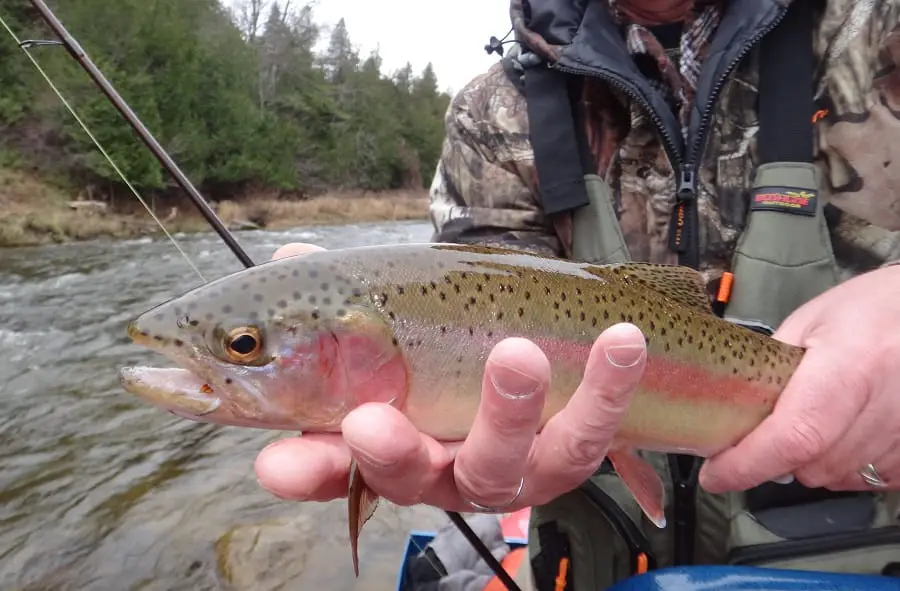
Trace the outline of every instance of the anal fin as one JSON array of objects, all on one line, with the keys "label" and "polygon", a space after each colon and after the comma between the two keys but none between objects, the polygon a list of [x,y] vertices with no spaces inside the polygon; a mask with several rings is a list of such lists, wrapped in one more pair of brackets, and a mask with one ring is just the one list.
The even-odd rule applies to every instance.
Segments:
[{"label": "anal fin", "polygon": [[657,527],[662,528],[666,527],[664,488],[660,477],[651,465],[627,448],[618,450],[610,450],[607,455],[617,473],[644,513]]},{"label": "anal fin", "polygon": [[348,500],[348,516],[349,532],[355,576],[359,577],[358,543],[360,534],[364,525],[373,516],[378,504],[379,496],[368,487],[359,471],[355,461],[351,461],[349,481]]}]

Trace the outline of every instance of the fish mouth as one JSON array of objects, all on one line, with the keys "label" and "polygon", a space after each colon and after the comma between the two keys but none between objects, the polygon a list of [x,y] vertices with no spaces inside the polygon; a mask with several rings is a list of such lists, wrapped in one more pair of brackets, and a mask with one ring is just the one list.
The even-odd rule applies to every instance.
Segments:
[{"label": "fish mouth", "polygon": [[215,396],[212,387],[204,380],[189,370],[177,368],[133,367],[126,367],[119,370],[119,382],[126,391],[178,416],[199,417],[212,413],[220,406],[221,400]]}]

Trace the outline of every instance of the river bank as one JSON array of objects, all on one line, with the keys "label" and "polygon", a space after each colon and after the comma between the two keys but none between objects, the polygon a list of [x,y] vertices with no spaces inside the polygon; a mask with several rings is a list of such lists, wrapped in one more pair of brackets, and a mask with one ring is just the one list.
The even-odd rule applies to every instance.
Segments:
[{"label": "river bank", "polygon": [[[101,202],[77,198],[23,173],[0,170],[0,247],[29,246],[104,238],[126,239],[160,234],[161,230],[146,211],[138,205],[124,212],[111,209]],[[423,220],[427,219],[427,192],[423,190],[373,193],[354,192],[330,193],[300,201],[263,196],[255,196],[236,201],[225,200],[212,203],[219,216],[231,229],[262,228],[276,230],[292,227],[351,223]],[[162,207],[153,212],[171,233],[190,233],[209,230],[209,226],[186,197],[177,207]]]}]

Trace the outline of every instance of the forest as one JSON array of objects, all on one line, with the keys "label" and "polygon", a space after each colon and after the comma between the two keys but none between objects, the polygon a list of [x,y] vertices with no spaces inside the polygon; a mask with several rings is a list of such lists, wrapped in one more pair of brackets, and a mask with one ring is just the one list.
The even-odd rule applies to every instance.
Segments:
[{"label": "forest", "polygon": [[[408,66],[386,72],[377,53],[360,55],[343,20],[328,29],[317,23],[314,7],[289,0],[244,0],[226,5],[216,0],[60,0],[49,3],[62,22],[198,189],[213,201],[239,201],[262,195],[275,200],[305,200],[324,194],[366,194],[394,191],[421,192],[431,181],[443,138],[443,117],[451,97],[439,90],[436,74],[430,64],[418,73]],[[130,191],[5,30],[0,50],[0,205],[16,203],[22,216],[22,192],[36,182],[45,186],[31,193],[61,191],[72,199],[107,202],[112,209],[134,206]],[[36,46],[29,50],[132,184],[143,196],[188,210],[184,195],[76,61],[59,46]],[[27,1],[0,0],[0,16],[21,40],[56,38]],[[11,217],[15,206],[0,216]]]}]

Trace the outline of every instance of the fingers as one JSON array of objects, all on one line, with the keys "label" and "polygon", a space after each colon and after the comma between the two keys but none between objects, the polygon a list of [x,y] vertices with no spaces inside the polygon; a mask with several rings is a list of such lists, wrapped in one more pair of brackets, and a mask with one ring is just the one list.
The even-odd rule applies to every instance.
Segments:
[{"label": "fingers", "polygon": [[838,441],[843,437],[866,403],[866,388],[865,377],[858,367],[847,363],[841,351],[811,348],[784,390],[773,413],[737,445],[708,460],[700,472],[700,485],[712,493],[747,489],[794,472],[797,468],[818,460]]},{"label": "fingers", "polygon": [[323,248],[312,244],[304,243],[289,243],[278,248],[272,256],[272,260],[280,259],[291,256],[306,254],[313,252],[327,250]]},{"label": "fingers", "polygon": [[541,503],[577,486],[591,475],[602,462],[644,370],[646,362],[645,338],[638,328],[630,324],[618,324],[609,328],[597,339],[590,353],[582,382],[565,408],[551,418],[542,430],[539,441],[535,448],[530,476],[537,482],[552,482],[552,490],[548,489],[545,495],[528,498],[532,503]]},{"label": "fingers", "polygon": [[351,412],[342,423],[343,436],[357,461],[360,472],[370,488],[399,506],[420,503],[423,493],[432,488],[443,470],[449,466],[452,460],[448,452],[434,440],[421,434],[401,412],[387,404],[371,403],[360,406]]},{"label": "fingers", "polygon": [[260,452],[254,465],[258,480],[262,487],[276,496],[284,499],[308,501],[324,501],[346,496],[348,487],[348,469],[351,456],[349,450],[339,435],[323,434],[312,434],[299,437],[286,438],[269,445]]},{"label": "fingers", "polygon": [[859,416],[854,421],[852,426],[840,440],[822,458],[796,471],[796,478],[808,487],[821,487],[837,490],[866,490],[870,488],[858,473],[866,464],[873,462],[881,471],[881,467],[877,462],[888,462],[892,452],[900,448],[897,432],[883,426],[900,424],[900,408],[890,397],[876,396]]},{"label": "fingers", "polygon": [[486,363],[480,404],[471,430],[455,460],[455,479],[461,497],[486,506],[505,506],[515,498],[526,470],[526,466],[539,424],[551,373],[548,359],[537,345],[522,338],[511,338],[498,343],[492,351]]}]

